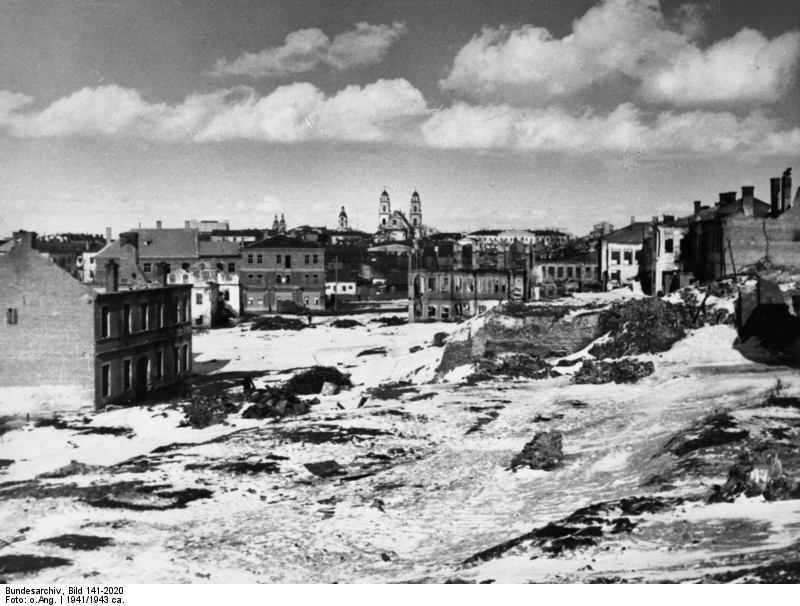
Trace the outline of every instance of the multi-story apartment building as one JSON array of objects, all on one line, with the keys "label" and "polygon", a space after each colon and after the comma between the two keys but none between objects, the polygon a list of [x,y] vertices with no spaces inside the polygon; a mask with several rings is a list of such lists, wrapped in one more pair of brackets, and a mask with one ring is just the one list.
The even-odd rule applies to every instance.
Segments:
[{"label": "multi-story apartment building", "polygon": [[313,242],[307,242],[283,235],[279,235],[245,245],[242,249],[242,257],[240,273],[240,284],[243,291],[244,312],[281,312],[285,307],[302,306],[315,310],[325,310],[325,248]]},{"label": "multi-story apartment building", "polygon": [[0,256],[0,305],[5,311],[4,321],[0,322],[0,341],[4,346],[4,354],[0,359],[0,386],[30,387],[59,386],[76,388],[83,403],[102,407],[107,404],[132,402],[178,382],[191,373],[191,286],[155,284],[146,289],[118,291],[119,265],[111,260],[106,269],[107,283],[105,287],[93,289],[80,282],[36,250],[36,233],[16,232],[12,250]]}]

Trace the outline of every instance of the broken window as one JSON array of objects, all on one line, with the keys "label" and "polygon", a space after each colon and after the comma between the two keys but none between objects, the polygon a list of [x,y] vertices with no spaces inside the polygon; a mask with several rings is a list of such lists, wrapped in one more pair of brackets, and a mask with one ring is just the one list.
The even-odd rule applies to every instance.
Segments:
[{"label": "broken window", "polygon": [[110,336],[110,326],[109,321],[110,315],[108,306],[103,306],[101,309],[101,337],[105,338]]},{"label": "broken window", "polygon": [[474,280],[471,278],[468,279],[468,284],[467,286],[468,292],[473,293],[474,291]]},{"label": "broken window", "polygon": [[557,269],[557,274],[558,278],[563,278],[564,276],[564,268],[563,266],[559,266]]},{"label": "broken window", "polygon": [[436,316],[436,307],[432,305],[428,305],[428,317],[435,318]]},{"label": "broken window", "polygon": [[553,277],[555,277],[555,267],[553,266],[551,266],[547,268],[548,274],[549,275]]},{"label": "broken window", "polygon": [[131,388],[131,373],[132,367],[130,358],[123,361],[123,389],[127,390]]},{"label": "broken window", "polygon": [[428,292],[435,292],[436,290],[436,278],[434,277],[429,277],[427,281],[428,283]]},{"label": "broken window", "polygon": [[130,334],[131,320],[130,305],[126,303],[123,308],[123,334]]},{"label": "broken window", "polygon": [[149,306],[147,302],[143,302],[140,306],[140,330],[144,331],[148,330],[149,326]]},{"label": "broken window", "polygon": [[614,250],[612,251],[611,252],[611,264],[620,264],[621,257],[620,252],[619,250]]},{"label": "broken window", "polygon": [[189,367],[189,345],[182,345],[182,357],[181,366],[184,371],[188,371]]},{"label": "broken window", "polygon": [[111,395],[110,386],[110,365],[108,364],[103,365],[101,370],[102,382],[102,396],[107,397]]},{"label": "broken window", "polygon": [[450,314],[450,310],[449,306],[444,306],[444,304],[441,308],[440,315],[441,319],[449,319]]},{"label": "broken window", "polygon": [[188,274],[184,274],[182,277],[182,282],[185,284],[189,282],[189,278]]},{"label": "broken window", "polygon": [[291,269],[291,256],[289,255],[285,255],[285,268],[289,269],[290,267]]},{"label": "broken window", "polygon": [[665,240],[665,252],[668,253],[672,253],[674,249],[674,242],[672,238],[670,238]]},{"label": "broken window", "polygon": [[625,250],[624,253],[624,264],[627,265],[631,265],[633,262],[633,251],[629,250]]}]

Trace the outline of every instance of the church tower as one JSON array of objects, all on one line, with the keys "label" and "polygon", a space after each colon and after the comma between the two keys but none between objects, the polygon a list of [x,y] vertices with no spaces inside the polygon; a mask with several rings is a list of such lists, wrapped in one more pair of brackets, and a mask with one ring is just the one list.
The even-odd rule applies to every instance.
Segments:
[{"label": "church tower", "polygon": [[391,213],[389,195],[385,189],[381,194],[379,206],[379,228],[389,228],[389,221]]},{"label": "church tower", "polygon": [[277,215],[277,213],[274,218],[274,221],[272,226],[272,230],[276,232],[279,230],[279,223]]},{"label": "church tower", "polygon": [[416,233],[420,231],[419,230],[422,225],[422,218],[421,201],[418,192],[415,190],[412,195],[410,205],[410,209],[409,220]]},{"label": "church tower", "polygon": [[279,233],[284,234],[286,233],[286,223],[284,217],[282,213],[278,229]]},{"label": "church tower", "polygon": [[347,215],[345,211],[345,207],[343,205],[340,214],[339,212],[338,222],[338,226],[339,230],[343,231],[347,231],[349,229],[348,224],[348,220]]}]

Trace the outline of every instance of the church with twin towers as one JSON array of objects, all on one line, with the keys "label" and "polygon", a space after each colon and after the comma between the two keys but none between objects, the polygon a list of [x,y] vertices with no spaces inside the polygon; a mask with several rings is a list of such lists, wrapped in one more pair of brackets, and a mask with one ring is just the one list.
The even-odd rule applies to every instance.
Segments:
[{"label": "church with twin towers", "polygon": [[385,188],[380,197],[378,219],[379,217],[378,231],[375,238],[381,241],[401,241],[412,240],[419,237],[422,233],[422,211],[420,197],[416,189],[411,196],[408,217],[400,210],[392,211],[390,197]]}]

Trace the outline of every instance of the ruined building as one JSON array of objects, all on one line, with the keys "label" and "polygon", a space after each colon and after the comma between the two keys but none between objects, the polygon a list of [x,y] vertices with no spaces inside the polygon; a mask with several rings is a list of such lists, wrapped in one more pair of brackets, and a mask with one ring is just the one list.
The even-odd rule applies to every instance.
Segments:
[{"label": "ruined building", "polygon": [[530,299],[533,286],[532,277],[534,258],[532,246],[517,242],[488,252],[481,252],[465,241],[457,242],[443,242],[415,250],[410,256],[408,278],[409,300],[409,318],[411,322],[429,319],[447,320],[460,316],[469,317],[479,314],[504,301],[513,300],[525,301]]}]

